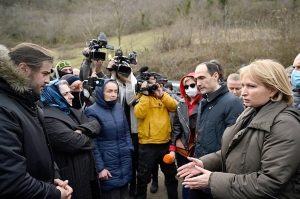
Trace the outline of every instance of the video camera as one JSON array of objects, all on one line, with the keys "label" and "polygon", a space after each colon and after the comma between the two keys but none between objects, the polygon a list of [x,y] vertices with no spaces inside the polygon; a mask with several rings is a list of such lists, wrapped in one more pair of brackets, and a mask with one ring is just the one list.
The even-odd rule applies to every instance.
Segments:
[{"label": "video camera", "polygon": [[[154,93],[152,92],[158,89],[158,86],[155,84],[150,83],[149,79],[152,75],[153,76],[156,78],[156,82],[160,84],[163,84],[169,80],[166,77],[162,76],[159,74],[155,72],[145,72],[148,70],[148,66],[143,66],[139,71],[140,74],[139,75],[137,78],[137,82],[135,86],[135,92],[141,92],[146,90],[150,93]],[[147,86],[143,88],[141,88],[141,86],[144,81],[147,81]]]},{"label": "video camera", "polygon": [[99,49],[105,48],[110,50],[114,50],[114,46],[110,45],[107,44],[107,38],[104,32],[100,32],[100,33],[97,40],[95,39],[90,40],[86,42],[86,43],[90,49],[91,50],[90,53],[89,53],[84,50],[83,53],[84,56],[89,57],[94,60],[100,60],[104,61],[106,57],[106,53],[104,52],[99,51]]},{"label": "video camera", "polygon": [[88,77],[87,82],[88,86],[89,86],[94,89],[97,85],[98,86],[102,87],[104,83],[104,78],[92,77]]},{"label": "video camera", "polygon": [[136,65],[137,63],[136,56],[137,58],[137,53],[134,51],[133,51],[126,57],[127,56],[123,56],[123,52],[121,49],[117,49],[115,53],[115,57],[113,59],[115,63],[114,64],[112,67],[113,68],[105,68],[110,71],[115,71],[119,74],[123,75],[123,76],[127,77],[129,76],[131,72],[131,68],[129,64],[133,64]]}]

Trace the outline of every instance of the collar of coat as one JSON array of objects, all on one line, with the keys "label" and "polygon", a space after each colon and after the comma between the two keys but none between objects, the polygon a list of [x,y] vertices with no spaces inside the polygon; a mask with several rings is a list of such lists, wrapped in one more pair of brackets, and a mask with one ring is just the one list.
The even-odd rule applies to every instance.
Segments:
[{"label": "collar of coat", "polygon": [[[248,126],[248,128],[253,128],[265,131],[270,132],[271,126],[272,126],[277,115],[282,112],[288,107],[286,103],[282,100],[278,102],[274,102],[270,101],[265,105],[261,108],[261,109],[253,119]],[[240,120],[244,120],[251,116],[255,111],[255,109],[250,107],[248,107],[248,108],[244,110],[240,117]],[[287,110],[289,114],[293,115],[293,116],[299,120],[299,114],[295,109],[291,108]]]},{"label": "collar of coat", "polygon": [[0,45],[0,78],[1,78],[7,82],[8,84],[15,92],[20,93],[25,93],[25,92],[30,90],[30,79],[23,75],[16,65],[12,62],[8,54],[9,50],[5,47],[6,46]]},{"label": "collar of coat", "polygon": [[220,88],[214,92],[208,95],[203,95],[203,98],[206,98],[207,101],[210,102],[214,100],[216,98],[228,92],[229,92],[226,84],[221,84]]}]

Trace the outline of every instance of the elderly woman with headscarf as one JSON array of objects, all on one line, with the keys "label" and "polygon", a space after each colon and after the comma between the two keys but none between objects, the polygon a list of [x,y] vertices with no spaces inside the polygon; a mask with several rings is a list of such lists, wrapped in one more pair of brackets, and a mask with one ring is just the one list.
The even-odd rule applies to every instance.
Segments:
[{"label": "elderly woman with headscarf", "polygon": [[53,152],[54,159],[59,168],[62,179],[67,180],[74,191],[72,195],[72,199],[91,199],[100,198],[100,188],[92,150],[95,146],[92,138],[98,135],[100,131],[100,126],[97,120],[93,120],[86,117],[83,111],[71,108],[72,104],[73,95],[71,94],[68,82],[64,80],[54,80],[44,87],[41,97],[41,100],[44,106],[44,113],[46,130],[48,135]]},{"label": "elderly woman with headscarf", "polygon": [[107,79],[104,82],[103,87],[96,87],[95,91],[96,103],[86,109],[86,113],[88,117],[97,119],[101,126],[101,132],[95,140],[96,147],[94,150],[95,159],[102,190],[102,196],[106,199],[123,199],[128,197],[128,184],[131,180],[132,176],[132,161],[131,156],[134,149],[131,140],[129,128],[123,108],[121,104],[117,103],[118,90],[118,86],[115,80]]}]

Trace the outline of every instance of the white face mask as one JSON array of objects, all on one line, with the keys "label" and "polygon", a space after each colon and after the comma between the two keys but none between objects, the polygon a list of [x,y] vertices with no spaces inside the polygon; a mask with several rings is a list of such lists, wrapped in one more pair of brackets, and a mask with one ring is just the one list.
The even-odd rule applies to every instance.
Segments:
[{"label": "white face mask", "polygon": [[195,97],[198,93],[197,86],[196,86],[193,88],[189,87],[189,88],[185,90],[185,93],[190,97]]}]

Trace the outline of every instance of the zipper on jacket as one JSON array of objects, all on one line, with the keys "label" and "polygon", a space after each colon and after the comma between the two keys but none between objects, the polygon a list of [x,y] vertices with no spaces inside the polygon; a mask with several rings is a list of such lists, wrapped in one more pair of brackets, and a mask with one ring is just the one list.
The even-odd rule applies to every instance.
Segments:
[{"label": "zipper on jacket", "polygon": [[[122,159],[121,161],[122,157],[120,155],[120,150],[119,141],[118,126],[116,125],[117,126],[116,137],[118,148],[119,165],[119,168],[122,168],[122,163],[121,165]],[[115,124],[117,124],[117,122],[113,114],[112,113],[113,110],[111,108],[110,112],[114,121]],[[124,179],[122,169],[120,169],[121,173],[121,177],[122,181]]]},{"label": "zipper on jacket", "polygon": [[[179,105],[177,110],[179,114],[180,113],[181,116],[185,123],[185,124],[187,127],[189,131],[189,136],[187,142],[188,144],[190,139],[191,133],[188,123],[187,125],[187,121],[184,119],[183,115],[179,109],[180,109]],[[187,145],[186,144],[185,148],[189,147]]]}]

